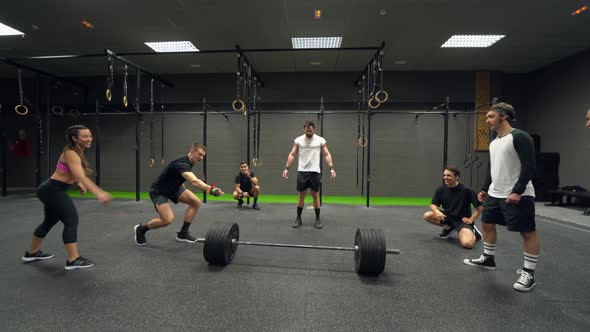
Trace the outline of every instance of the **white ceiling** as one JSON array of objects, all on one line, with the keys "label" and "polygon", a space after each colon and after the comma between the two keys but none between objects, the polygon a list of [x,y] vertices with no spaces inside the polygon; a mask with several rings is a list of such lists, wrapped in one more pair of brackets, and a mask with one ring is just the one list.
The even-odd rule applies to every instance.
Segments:
[{"label": "white ceiling", "polygon": [[[24,37],[0,37],[0,58],[18,58],[24,56],[103,53],[105,48],[118,52],[150,52],[144,41],[190,40],[201,50],[233,49],[237,43],[244,49],[291,48],[291,37],[343,36],[342,47],[361,47],[385,45],[385,70],[492,70],[510,72],[529,72],[586,49],[590,48],[590,10],[573,17],[570,12],[584,5],[590,5],[590,0],[269,0],[128,0],[124,1],[54,0],[5,0],[0,7],[0,22],[26,33]],[[374,51],[342,51],[247,53],[258,72],[327,71],[362,71]],[[214,54],[129,56],[132,60],[157,74],[235,72],[235,54]],[[104,75],[106,57],[52,60],[22,60],[18,62],[62,76]],[[453,34],[503,34],[507,36],[495,45],[484,49],[440,49],[441,45]],[[80,24],[83,18],[93,23],[96,27],[90,31]],[[313,19],[313,9],[321,9],[323,13],[321,20]],[[0,65],[0,73],[13,72],[7,65]],[[405,60],[403,65],[394,63]],[[379,15],[383,9],[387,15]]]}]

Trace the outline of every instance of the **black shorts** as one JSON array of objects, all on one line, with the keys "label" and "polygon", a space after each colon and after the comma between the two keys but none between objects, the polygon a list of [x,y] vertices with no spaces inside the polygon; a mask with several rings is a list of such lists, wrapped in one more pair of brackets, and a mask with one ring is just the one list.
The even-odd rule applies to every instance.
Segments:
[{"label": "black shorts", "polygon": [[534,197],[530,196],[521,196],[521,201],[517,204],[508,204],[505,198],[488,197],[484,203],[483,202],[484,208],[482,215],[482,223],[492,224],[505,225],[509,231],[524,232],[530,232],[535,231],[536,227],[535,220],[535,212]]},{"label": "black shorts", "polygon": [[167,195],[161,193],[154,190],[150,190],[149,195],[154,205],[156,211],[158,211],[157,206],[163,204],[168,203],[168,200],[172,201],[175,204],[177,204],[179,198],[186,189],[185,187],[181,186],[179,186],[173,194]]},{"label": "black shorts", "polygon": [[317,172],[298,172],[297,179],[297,191],[302,192],[309,188],[313,191],[318,192],[320,189],[321,178],[321,174]]},{"label": "black shorts", "polygon": [[[244,189],[241,187],[240,186],[240,191],[241,189],[242,193],[246,193],[247,192],[251,198],[252,196],[253,198],[254,194],[253,189],[255,188],[252,187],[248,189],[247,187],[248,190]],[[238,195],[239,197],[239,194]]]},{"label": "black shorts", "polygon": [[[451,226],[451,227],[459,233],[463,228],[467,228],[471,230],[472,231],[474,231],[474,227],[473,224],[468,224],[462,221],[462,218],[457,217],[444,214],[447,215],[446,216],[444,224]],[[444,211],[440,211],[442,212],[444,213]]]}]

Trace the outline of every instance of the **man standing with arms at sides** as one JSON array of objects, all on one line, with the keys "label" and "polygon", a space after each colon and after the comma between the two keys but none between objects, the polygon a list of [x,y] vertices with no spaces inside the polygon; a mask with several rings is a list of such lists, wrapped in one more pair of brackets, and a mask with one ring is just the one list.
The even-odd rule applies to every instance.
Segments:
[{"label": "man standing with arms at sides", "polygon": [[536,232],[534,199],[535,193],[531,180],[536,169],[534,143],[529,134],[521,130],[513,128],[510,123],[515,117],[515,112],[512,106],[506,103],[499,103],[493,105],[486,115],[486,122],[492,130],[496,132],[497,136],[490,144],[490,162],[484,185],[478,195],[478,199],[484,202],[484,210],[482,216],[484,253],[478,258],[466,259],[462,262],[467,265],[491,270],[495,270],[496,228],[496,224],[505,225],[509,231],[520,232],[524,242],[524,266],[516,272],[519,276],[513,285],[514,289],[525,292],[532,290],[535,285],[534,273],[540,250],[539,240]]},{"label": "man standing with arms at sides", "polygon": [[331,156],[324,138],[315,134],[315,124],[311,121],[305,121],[304,126],[304,134],[296,138],[291,151],[288,156],[282,176],[288,179],[288,169],[295,159],[296,155],[299,153],[298,163],[297,186],[297,190],[299,193],[299,200],[297,206],[297,216],[292,226],[294,228],[299,228],[302,224],[301,216],[304,205],[304,201],[307,188],[310,188],[316,217],[315,222],[315,227],[319,229],[323,228],[320,218],[320,208],[319,195],[321,175],[320,165],[322,152],[330,170],[331,178],[335,178],[336,174]]}]

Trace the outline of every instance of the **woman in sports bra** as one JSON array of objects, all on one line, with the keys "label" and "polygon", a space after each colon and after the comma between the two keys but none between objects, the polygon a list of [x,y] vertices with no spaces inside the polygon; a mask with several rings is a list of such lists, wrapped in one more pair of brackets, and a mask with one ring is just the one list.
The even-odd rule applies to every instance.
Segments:
[{"label": "woman in sports bra", "polygon": [[55,224],[60,220],[64,225],[62,237],[67,254],[65,270],[71,270],[92,267],[96,263],[79,255],[77,241],[78,215],[75,205],[65,191],[76,181],[83,195],[87,190],[95,195],[98,201],[105,204],[112,200],[112,196],[97,186],[88,176],[91,172],[87,160],[84,155],[84,151],[90,147],[92,142],[92,134],[86,126],[80,125],[70,126],[66,131],[66,138],[68,143],[64,148],[58,160],[55,171],[51,177],[40,185],[37,191],[37,197],[44,203],[44,221],[35,229],[29,249],[21,259],[25,263],[53,258],[53,254],[44,252],[40,249],[44,238]]}]

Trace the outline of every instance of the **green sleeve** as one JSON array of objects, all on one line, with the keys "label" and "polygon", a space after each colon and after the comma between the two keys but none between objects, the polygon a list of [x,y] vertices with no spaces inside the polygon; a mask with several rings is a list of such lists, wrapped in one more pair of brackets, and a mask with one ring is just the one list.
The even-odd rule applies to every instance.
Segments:
[{"label": "green sleeve", "polygon": [[513,146],[520,160],[521,166],[521,170],[517,181],[512,190],[513,193],[521,194],[525,191],[527,183],[532,179],[536,169],[534,143],[530,135],[523,131],[519,130],[515,130],[512,132],[513,138]]}]

